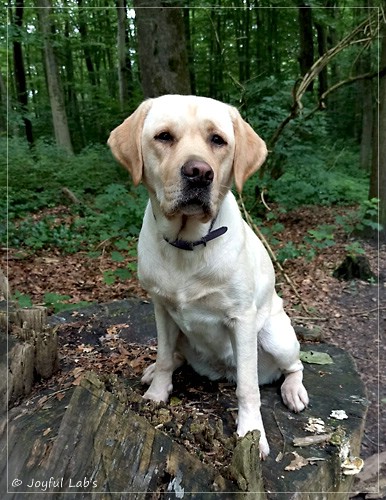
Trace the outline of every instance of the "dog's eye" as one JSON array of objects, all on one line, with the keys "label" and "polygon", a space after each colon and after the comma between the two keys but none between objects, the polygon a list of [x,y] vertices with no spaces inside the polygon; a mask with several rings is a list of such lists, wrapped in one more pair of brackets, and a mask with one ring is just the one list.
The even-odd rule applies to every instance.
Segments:
[{"label": "dog's eye", "polygon": [[165,131],[163,131],[155,136],[155,139],[162,142],[171,142],[173,141],[173,137],[169,132]]},{"label": "dog's eye", "polygon": [[218,146],[222,146],[226,144],[226,142],[220,135],[216,134],[214,134],[211,138],[211,142],[214,144]]}]

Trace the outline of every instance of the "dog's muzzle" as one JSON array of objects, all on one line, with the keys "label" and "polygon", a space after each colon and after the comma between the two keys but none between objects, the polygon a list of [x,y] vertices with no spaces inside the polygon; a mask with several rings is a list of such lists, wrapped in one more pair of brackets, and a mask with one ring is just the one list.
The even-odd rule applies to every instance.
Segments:
[{"label": "dog's muzzle", "polygon": [[178,202],[179,208],[184,210],[187,214],[199,211],[206,214],[210,212],[211,208],[211,187],[214,177],[214,172],[210,165],[203,161],[191,160],[184,164],[181,168],[182,188],[181,197]]}]

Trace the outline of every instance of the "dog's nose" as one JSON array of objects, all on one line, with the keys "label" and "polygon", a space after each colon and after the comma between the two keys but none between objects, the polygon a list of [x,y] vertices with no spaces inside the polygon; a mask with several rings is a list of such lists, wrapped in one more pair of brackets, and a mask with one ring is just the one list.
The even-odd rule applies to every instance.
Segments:
[{"label": "dog's nose", "polygon": [[181,169],[181,173],[184,178],[191,184],[198,187],[205,187],[209,186],[212,182],[214,177],[214,173],[210,165],[205,162],[201,161],[194,160],[190,160],[183,165]]}]

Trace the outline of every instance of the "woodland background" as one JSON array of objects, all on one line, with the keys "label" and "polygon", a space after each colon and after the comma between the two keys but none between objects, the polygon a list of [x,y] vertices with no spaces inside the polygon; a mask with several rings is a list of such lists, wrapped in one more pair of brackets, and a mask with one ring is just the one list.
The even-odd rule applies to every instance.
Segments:
[{"label": "woodland background", "polygon": [[[220,99],[237,106],[244,117],[267,143],[270,153],[265,166],[244,186],[243,197],[246,218],[266,240],[276,264],[277,287],[298,333],[326,340],[351,352],[368,392],[370,402],[361,454],[364,458],[386,450],[384,432],[379,430],[386,427],[386,344],[383,340],[386,262],[385,240],[386,214],[386,47],[384,1],[368,0],[281,2],[274,0],[216,0],[212,2],[188,0],[133,0],[11,0],[0,11],[0,146],[3,153],[0,158],[0,266],[8,275],[12,298],[19,306],[44,305],[54,312],[88,303],[103,303],[133,295],[149,300],[136,279],[136,246],[147,196],[143,186],[134,189],[127,172],[115,162],[106,144],[109,133],[146,97],[169,93],[193,93]],[[89,345],[82,337],[83,326],[74,312],[74,341],[70,345],[59,331],[61,370],[48,384],[53,384],[70,375],[76,385],[80,371],[93,368],[104,345]],[[99,324],[92,333],[112,336],[117,342],[107,350],[110,361],[102,363],[104,370],[122,373],[128,363],[126,351],[120,351],[120,330],[126,325],[116,325],[112,333]],[[347,256],[356,261],[367,255],[373,272],[359,280],[340,281],[333,272]]]},{"label": "woodland background", "polygon": [[[263,231],[281,263],[298,258],[312,259],[320,251],[337,243],[337,231],[344,234],[345,252],[355,256],[365,253],[359,235],[384,237],[386,193],[386,75],[386,52],[385,21],[382,2],[346,1],[343,7],[332,0],[282,3],[274,1],[220,0],[213,2],[97,0],[12,0],[0,13],[0,35],[2,39],[0,66],[0,144],[7,153],[0,160],[5,165],[0,174],[0,205],[6,217],[0,224],[0,244],[22,260],[49,250],[60,256],[83,253],[90,259],[108,254],[116,266],[102,271],[105,284],[135,278],[136,262],[135,246],[147,197],[143,188],[133,189],[128,175],[113,159],[105,143],[111,130],[135,109],[143,98],[169,93],[196,94],[217,98],[236,106],[269,146],[270,156],[264,167],[246,186],[242,196],[251,218]],[[307,229],[300,241],[288,236],[284,242],[280,236],[284,227],[279,217],[303,207],[316,211],[323,207],[337,208],[327,221],[321,214],[317,224]],[[29,296],[17,290],[21,301],[28,302]]]}]

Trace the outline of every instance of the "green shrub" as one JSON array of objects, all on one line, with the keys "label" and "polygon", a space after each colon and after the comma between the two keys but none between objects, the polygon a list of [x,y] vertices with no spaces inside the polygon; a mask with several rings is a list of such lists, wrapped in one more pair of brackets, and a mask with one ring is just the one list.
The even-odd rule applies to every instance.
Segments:
[{"label": "green shrub", "polygon": [[[1,208],[5,210],[6,188],[8,173],[8,206],[10,218],[24,216],[29,212],[35,212],[47,207],[68,202],[61,191],[63,187],[70,189],[82,202],[89,202],[94,196],[103,192],[108,184],[116,182],[129,182],[129,175],[114,160],[107,146],[101,145],[93,145],[86,148],[77,155],[72,155],[52,144],[44,141],[39,141],[33,149],[29,148],[26,142],[18,138],[13,138],[8,140],[8,163],[4,159],[0,174],[0,192],[2,203]],[[0,146],[6,147],[6,139],[0,138]]]}]

